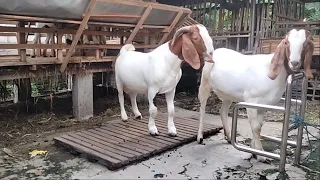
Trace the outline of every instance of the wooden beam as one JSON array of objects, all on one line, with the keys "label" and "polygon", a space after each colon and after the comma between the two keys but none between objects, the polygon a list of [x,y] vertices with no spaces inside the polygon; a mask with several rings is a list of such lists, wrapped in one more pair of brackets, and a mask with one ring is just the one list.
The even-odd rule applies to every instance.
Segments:
[{"label": "wooden beam", "polygon": [[79,68],[80,67],[76,64],[70,64],[68,65],[68,69],[65,73],[61,73],[57,71],[59,67],[56,67],[59,65],[52,65],[48,67],[47,64],[45,68],[38,68],[38,69],[34,71],[30,71],[27,67],[20,67],[19,70],[13,71],[1,71],[0,74],[0,81],[5,80],[23,79],[28,78],[32,78],[47,77],[52,76],[63,75],[67,74],[70,75],[75,74],[90,73],[105,72],[112,71],[112,68],[111,68],[107,66],[101,65],[101,63],[90,63],[92,64],[87,64],[85,69]]},{"label": "wooden beam", "polygon": [[149,15],[152,10],[152,6],[150,5],[149,4],[148,8],[147,8],[142,16],[134,29],[130,35],[126,42],[126,44],[131,43],[133,39],[136,35],[139,30]]},{"label": "wooden beam", "polygon": [[97,2],[97,0],[91,0],[89,6],[88,10],[86,11],[86,15],[83,19],[81,24],[80,25],[79,29],[78,29],[76,34],[74,38],[66,56],[64,59],[62,64],[60,68],[60,72],[62,72],[66,69],[69,59],[71,56],[79,40],[82,33],[88,22],[92,12],[93,11],[95,6]]},{"label": "wooden beam", "polygon": [[[23,32],[19,33],[18,34],[17,33],[18,37],[17,39],[19,44],[26,44],[26,38],[25,33],[21,33]],[[26,61],[26,49],[20,49],[19,52],[21,59],[21,61]],[[25,26],[25,22],[21,21],[18,24],[19,27],[23,27]]]},{"label": "wooden beam", "polygon": [[[71,45],[63,44],[0,44],[0,49],[70,49]],[[91,44],[87,44],[83,45],[77,45],[73,48],[76,49],[122,49],[120,48],[124,45],[114,44],[99,45]],[[153,48],[158,46],[159,45],[155,45],[135,44],[134,46],[137,48]]]},{"label": "wooden beam", "polygon": [[[129,18],[136,19],[141,18],[141,16],[137,15],[121,14],[93,14],[92,13],[91,18],[127,18],[125,19]],[[84,18],[84,15],[83,16]]]},{"label": "wooden beam", "polygon": [[[27,66],[34,65],[54,64],[61,64],[64,62],[54,57],[37,57],[35,58],[27,57],[25,62],[20,61],[20,59],[18,56],[16,59],[10,58],[10,61],[0,60],[0,67],[9,66],[22,66],[29,65]],[[70,64],[73,63],[92,63],[107,62],[111,62],[117,57],[115,56],[111,56],[101,57],[100,59],[96,59],[96,57],[79,56],[77,57],[71,57],[70,60]]]},{"label": "wooden beam", "polygon": [[6,36],[4,37],[11,36],[16,36],[18,34],[14,33],[4,33],[0,32],[0,36]]},{"label": "wooden beam", "polygon": [[[30,32],[45,33],[49,33],[68,34],[76,34],[77,32],[77,30],[66,29],[48,28],[33,28],[15,27],[4,27],[0,26],[0,32]],[[88,35],[96,35],[115,36],[128,36],[132,33],[128,32],[115,32],[103,31],[99,31],[83,30],[83,33],[81,34]],[[142,32],[137,33],[142,36],[145,36],[149,34]],[[166,28],[170,26],[165,26]],[[161,31],[164,32],[165,32],[165,30]]]},{"label": "wooden beam", "polygon": [[111,3],[127,5],[133,6],[144,7],[149,7],[147,6],[152,5],[153,8],[156,9],[168,11],[180,12],[181,10],[185,13],[191,14],[193,12],[190,9],[181,7],[174,6],[163,4],[158,3],[146,2],[134,0],[97,0],[101,2]]},{"label": "wooden beam", "polygon": [[[58,23],[77,24],[81,24],[81,21],[71,20],[56,19],[50,18],[45,18],[30,16],[12,15],[8,15],[0,14],[0,19],[3,18],[8,18],[16,20],[22,20],[36,22],[45,22]],[[97,25],[101,25],[115,27],[135,27],[135,24],[120,23],[116,23],[98,22],[88,22],[88,24]],[[142,26],[145,28],[160,28],[160,29],[168,27],[168,26],[147,25],[146,25]],[[6,24],[17,24],[15,23],[9,23],[12,22],[17,22],[15,21],[4,21],[8,23],[3,23]]]},{"label": "wooden beam", "polygon": [[174,19],[169,28],[167,34],[166,32],[162,38],[159,43],[160,45],[164,43],[168,37],[173,28],[174,28],[180,19],[183,13],[181,10]]}]

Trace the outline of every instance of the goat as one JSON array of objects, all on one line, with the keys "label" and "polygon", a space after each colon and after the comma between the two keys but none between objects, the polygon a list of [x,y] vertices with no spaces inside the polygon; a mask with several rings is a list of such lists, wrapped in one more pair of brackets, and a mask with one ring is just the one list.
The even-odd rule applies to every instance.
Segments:
[{"label": "goat", "polygon": [[127,44],[122,47],[115,63],[115,76],[118,93],[119,102],[121,110],[121,117],[125,122],[128,118],[124,106],[124,97],[123,92],[126,92],[130,96],[132,108],[135,118],[142,118],[137,106],[136,99],[137,94],[148,94],[149,110],[148,132],[152,135],[158,135],[158,131],[155,123],[155,119],[157,115],[157,107],[154,105],[153,100],[156,94],[165,94],[167,104],[168,116],[168,134],[171,136],[176,136],[177,132],[173,121],[174,115],[174,98],[176,86],[180,79],[182,74],[181,68],[180,67],[182,62],[186,62],[191,65],[191,68],[198,69],[203,65],[204,61],[208,62],[212,62],[213,45],[212,40],[206,28],[202,24],[183,27],[176,31],[173,37],[173,39],[161,45],[152,51],[147,53],[137,52],[132,44]]},{"label": "goat", "polygon": [[[285,37],[277,47],[275,53],[271,54],[245,55],[230,49],[222,48],[216,49],[213,54],[213,58],[214,64],[205,63],[202,73],[198,96],[201,105],[200,109],[199,126],[197,140],[200,145],[203,141],[203,120],[206,104],[212,90],[222,102],[220,114],[224,130],[224,134],[228,142],[231,143],[231,134],[228,121],[228,113],[232,102],[246,102],[273,105],[279,102],[285,90],[287,76],[300,70],[301,63],[304,61],[304,66],[307,78],[313,78],[310,68],[314,46],[309,31],[293,29],[287,33]],[[247,109],[248,118],[251,126],[251,130],[253,134],[251,143],[251,147],[259,150],[263,150],[260,138],[260,134],[264,119],[264,110]],[[265,162],[266,158],[257,156],[259,161]]]}]

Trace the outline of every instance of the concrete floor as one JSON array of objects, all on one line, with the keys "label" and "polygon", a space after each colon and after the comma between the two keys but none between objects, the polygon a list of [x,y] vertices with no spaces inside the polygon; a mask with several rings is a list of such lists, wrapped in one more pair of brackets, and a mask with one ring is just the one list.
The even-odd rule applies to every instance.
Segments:
[{"label": "concrete floor", "polygon": [[[103,166],[97,163],[92,163],[83,158],[75,156],[63,150],[59,149],[49,153],[46,157],[36,157],[29,160],[23,160],[7,163],[4,159],[0,159],[0,179],[51,179],[55,178],[62,179],[256,179],[260,178],[267,179],[275,179],[278,175],[277,171],[278,165],[278,161],[273,161],[269,164],[260,163],[255,159],[248,159],[250,154],[236,150],[233,146],[227,143],[224,139],[223,131],[220,133],[205,140],[206,145],[200,145],[194,142],[139,163],[137,164],[128,166],[123,169],[116,171],[110,171]],[[272,122],[266,122],[261,133],[280,137],[282,127],[282,123]],[[238,141],[245,140],[251,137],[251,132],[249,124],[246,119],[239,119],[238,130],[240,134]],[[286,164],[287,174],[290,179],[306,179],[306,172],[289,164]],[[176,108],[177,114],[188,117],[198,118],[199,113]],[[220,117],[207,114],[204,122],[221,125]],[[295,134],[296,130],[289,133]],[[315,135],[317,132],[313,130]]]}]

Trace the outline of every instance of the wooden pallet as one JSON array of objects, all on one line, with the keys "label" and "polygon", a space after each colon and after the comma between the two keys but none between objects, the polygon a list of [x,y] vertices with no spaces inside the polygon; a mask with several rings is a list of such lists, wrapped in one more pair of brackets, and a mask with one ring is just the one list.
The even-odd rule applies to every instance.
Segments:
[{"label": "wooden pallet", "polygon": [[[148,123],[147,117],[142,120],[129,120],[128,122],[116,121],[118,122],[108,123],[98,128],[91,129],[66,133],[67,134],[54,138],[55,143],[58,145],[68,149],[73,153],[80,154],[92,161],[96,161],[104,165],[112,171],[125,166],[148,158],[171,149],[196,140],[198,128],[198,120],[175,117],[175,125],[177,129],[178,136],[174,137],[167,136],[167,115],[159,113],[156,121],[156,125],[160,134],[159,136],[150,136],[148,133],[147,123]],[[217,126],[204,123],[204,138],[217,133],[223,128]]]}]

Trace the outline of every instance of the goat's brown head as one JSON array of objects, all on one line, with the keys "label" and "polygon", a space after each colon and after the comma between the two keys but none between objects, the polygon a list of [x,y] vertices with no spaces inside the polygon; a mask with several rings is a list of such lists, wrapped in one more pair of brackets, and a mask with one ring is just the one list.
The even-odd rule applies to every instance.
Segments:
[{"label": "goat's brown head", "polygon": [[205,26],[200,24],[195,25],[183,27],[177,30],[172,39],[169,43],[169,47],[171,52],[176,55],[182,60],[186,61],[191,67],[195,69],[199,69],[204,63],[204,61],[213,63],[212,57],[214,49],[212,40]]},{"label": "goat's brown head", "polygon": [[314,45],[312,41],[313,39],[309,31],[302,29],[298,31],[295,29],[293,29],[287,33],[285,37],[278,46],[276,50],[272,59],[269,71],[268,77],[273,80],[279,75],[282,65],[284,65],[288,73],[291,74],[300,70],[301,65],[304,60],[304,68],[307,78],[313,78],[310,68],[312,60],[312,56],[314,49]]}]

